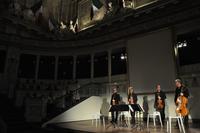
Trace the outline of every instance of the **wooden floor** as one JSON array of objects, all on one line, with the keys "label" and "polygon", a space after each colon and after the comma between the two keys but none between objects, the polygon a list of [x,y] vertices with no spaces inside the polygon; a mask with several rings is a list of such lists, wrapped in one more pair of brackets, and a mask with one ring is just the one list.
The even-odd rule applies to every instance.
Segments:
[{"label": "wooden floor", "polygon": [[[114,133],[150,133],[167,133],[167,130],[165,125],[162,129],[158,124],[155,128],[152,124],[152,122],[151,122],[149,127],[147,130],[146,123],[142,124],[138,127],[137,126],[133,128],[132,129],[130,125],[127,126],[129,127],[124,127],[120,126],[114,127],[111,123],[107,123],[105,128],[101,124],[96,127],[95,123],[94,125],[92,125],[92,121],[80,121],[78,122],[59,123],[53,125],[56,126],[56,127],[65,130],[70,130],[74,132],[89,132]],[[190,124],[190,126],[187,130],[186,128],[186,133],[200,133],[200,126],[192,126],[192,124]],[[175,123],[173,123],[172,128],[172,133],[179,133],[179,129],[175,127]]]}]

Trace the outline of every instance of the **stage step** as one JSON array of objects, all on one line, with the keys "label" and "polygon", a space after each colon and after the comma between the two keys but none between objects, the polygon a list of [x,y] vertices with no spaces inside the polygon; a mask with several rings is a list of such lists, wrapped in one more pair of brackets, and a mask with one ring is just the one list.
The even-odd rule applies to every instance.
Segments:
[{"label": "stage step", "polygon": [[93,114],[98,113],[99,113],[102,105],[103,104],[109,105],[109,103],[102,102],[107,100],[103,100],[101,97],[97,96],[92,96],[77,104],[66,111],[58,115],[52,119],[48,121],[43,124],[43,127],[47,126],[48,124],[60,122],[69,122],[73,121],[88,120],[93,119]]},{"label": "stage step", "polygon": [[66,107],[62,109],[60,108],[53,108],[53,110],[51,111],[47,111],[49,112],[45,120],[44,121],[44,122],[49,120],[64,112],[70,109],[78,104],[82,102],[88,98],[90,97],[81,97],[79,101],[76,101],[70,105],[66,105]]}]

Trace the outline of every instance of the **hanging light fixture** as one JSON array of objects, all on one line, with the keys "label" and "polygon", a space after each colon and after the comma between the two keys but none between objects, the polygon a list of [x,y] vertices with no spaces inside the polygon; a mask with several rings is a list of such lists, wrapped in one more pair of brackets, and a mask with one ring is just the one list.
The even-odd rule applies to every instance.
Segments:
[{"label": "hanging light fixture", "polygon": [[186,40],[182,41],[184,42],[178,42],[177,44],[177,48],[180,48],[187,47],[188,44]]},{"label": "hanging light fixture", "polygon": [[125,53],[121,53],[121,57],[120,55],[121,60],[123,60],[127,59],[127,54]]}]

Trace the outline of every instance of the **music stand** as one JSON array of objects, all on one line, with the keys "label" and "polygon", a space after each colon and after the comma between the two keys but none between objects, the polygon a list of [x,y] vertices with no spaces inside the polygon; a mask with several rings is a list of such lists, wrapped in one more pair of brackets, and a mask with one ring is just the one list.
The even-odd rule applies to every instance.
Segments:
[{"label": "music stand", "polygon": [[122,105],[112,105],[110,109],[109,108],[109,112],[116,111],[129,111],[129,106],[125,104],[120,104]]},{"label": "music stand", "polygon": [[[129,107],[127,104],[122,104],[118,105],[112,105],[110,109],[109,108],[109,112],[119,111],[123,112],[124,111],[129,111],[130,108]],[[125,120],[122,119],[122,123],[121,124],[124,128],[124,126],[128,127],[128,126]],[[115,125],[113,122],[112,124],[114,127],[115,129]],[[123,116],[122,115],[122,117],[123,117]]]},{"label": "music stand", "polygon": [[131,104],[127,106],[129,107],[129,108],[133,113],[133,111],[137,111],[142,112],[140,111],[145,112],[143,108],[138,104]]},{"label": "music stand", "polygon": [[132,112],[135,111],[139,112],[139,120],[137,124],[135,126],[136,129],[140,129],[140,130],[144,129],[144,127],[141,121],[141,115],[140,117],[141,113],[141,112],[145,112],[143,108],[138,104],[130,104],[129,107]]}]

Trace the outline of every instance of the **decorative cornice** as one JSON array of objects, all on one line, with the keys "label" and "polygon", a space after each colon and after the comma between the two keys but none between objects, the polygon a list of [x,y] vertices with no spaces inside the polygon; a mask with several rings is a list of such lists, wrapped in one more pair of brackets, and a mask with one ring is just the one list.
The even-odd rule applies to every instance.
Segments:
[{"label": "decorative cornice", "polygon": [[88,46],[99,45],[111,42],[118,40],[129,38],[139,34],[155,30],[166,27],[168,27],[188,21],[197,20],[200,16],[200,0],[193,0],[193,2],[186,0],[179,2],[179,4],[177,0],[170,0],[175,3],[173,3],[167,6],[163,3],[155,8],[151,7],[152,5],[148,8],[137,10],[133,13],[128,15],[122,19],[115,19],[109,23],[109,21],[103,25],[97,26],[77,35],[73,39],[69,40],[59,40],[43,39],[45,40],[38,39],[24,38],[12,34],[8,34],[0,33],[0,37],[2,41],[11,45],[26,47],[48,48],[54,48],[58,49],[69,48],[85,47]]}]

